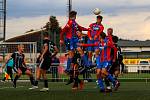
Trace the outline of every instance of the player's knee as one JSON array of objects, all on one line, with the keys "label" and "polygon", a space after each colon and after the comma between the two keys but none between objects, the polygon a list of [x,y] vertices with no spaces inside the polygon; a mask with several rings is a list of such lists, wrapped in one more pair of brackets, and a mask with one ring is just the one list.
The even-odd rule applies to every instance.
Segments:
[{"label": "player's knee", "polygon": [[95,52],[96,55],[99,55],[99,49],[96,49]]},{"label": "player's knee", "polygon": [[119,71],[115,71],[114,75],[116,76],[114,77],[118,77],[119,73]]},{"label": "player's knee", "polygon": [[31,76],[32,74],[30,70],[27,70],[26,73],[27,75]]},{"label": "player's knee", "polygon": [[106,69],[102,69],[102,74],[106,76],[108,75],[108,73]]},{"label": "player's knee", "polygon": [[73,51],[69,51],[68,55],[70,57],[68,58],[73,58],[74,54]]}]

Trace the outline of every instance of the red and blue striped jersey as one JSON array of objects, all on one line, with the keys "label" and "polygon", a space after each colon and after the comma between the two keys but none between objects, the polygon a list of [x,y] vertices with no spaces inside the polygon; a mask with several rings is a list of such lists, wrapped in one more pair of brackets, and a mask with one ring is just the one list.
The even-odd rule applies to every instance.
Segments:
[{"label": "red and blue striped jersey", "polygon": [[73,38],[72,37],[77,35],[77,33],[76,35],[77,31],[88,31],[88,29],[81,26],[74,20],[70,19],[66,25],[61,31],[60,36],[60,40],[64,40],[63,39],[64,32],[66,34],[66,38],[69,39]]}]

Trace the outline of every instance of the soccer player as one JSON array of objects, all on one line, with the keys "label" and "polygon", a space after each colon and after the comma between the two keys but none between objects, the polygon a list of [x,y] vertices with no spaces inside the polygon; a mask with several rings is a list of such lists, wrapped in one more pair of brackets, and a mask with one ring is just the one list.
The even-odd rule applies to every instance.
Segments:
[{"label": "soccer player", "polygon": [[[68,54],[67,67],[65,70],[65,72],[69,73],[71,69],[71,67],[70,67],[73,62],[71,61],[73,61],[74,51],[77,47],[78,40],[77,33],[78,31],[82,32],[80,31],[87,31],[89,30],[81,26],[75,21],[76,19],[77,12],[75,11],[71,11],[69,14],[69,19],[66,25],[62,30],[60,34],[60,44],[64,44],[64,33],[66,34],[65,39],[65,43]],[[72,83],[72,76],[70,76],[70,80],[69,80],[68,84],[71,83]]]},{"label": "soccer player", "polygon": [[107,31],[107,37],[112,43],[113,41],[113,28],[108,28]]},{"label": "soccer player", "polygon": [[[117,86],[115,90],[117,90],[119,88],[120,84],[119,80],[117,79],[120,72],[120,66],[122,63],[123,57],[122,56],[121,49],[118,45],[117,43],[118,41],[118,37],[117,36],[113,36],[112,38],[116,49],[117,49],[117,53],[115,57],[115,61],[112,63],[112,67],[110,68],[110,72],[113,76],[117,83]],[[109,84],[107,84],[107,87],[111,85]]]},{"label": "soccer player", "polygon": [[13,58],[14,64],[14,70],[15,68],[16,75],[13,82],[14,84],[14,88],[16,88],[16,84],[17,80],[21,77],[22,74],[25,74],[29,76],[30,77],[30,81],[33,86],[34,84],[34,79],[32,74],[30,70],[26,65],[25,60],[25,55],[23,54],[24,50],[24,45],[20,44],[19,46],[18,44],[18,51],[13,53],[11,56]]},{"label": "soccer player", "polygon": [[[6,78],[7,80],[9,76],[10,76],[12,83],[13,81],[13,76],[12,78],[13,72],[12,71],[14,64],[13,58],[9,55],[8,54],[8,59],[7,57],[5,64],[1,67],[4,68],[5,68],[6,74],[4,78],[3,77],[2,82],[5,82]],[[7,78],[7,76],[8,76],[8,77]]]},{"label": "soccer player", "polygon": [[[82,38],[87,35],[84,35],[80,32],[78,30],[77,35],[77,40],[76,44],[77,42],[76,47],[74,50],[74,53],[72,54],[74,54],[70,69],[70,74],[69,72],[70,78],[70,79],[68,83],[65,85],[67,85],[73,82],[74,80],[74,84],[72,88],[72,89],[76,90],[74,89],[78,89],[78,82],[80,85],[80,89],[83,89],[83,81],[79,79],[78,75],[80,74],[79,70],[79,66],[82,67],[80,66],[85,67],[87,67],[87,62],[88,58],[86,54],[84,53],[83,48],[77,45],[79,43],[83,43],[84,39]],[[81,59],[82,64],[83,65],[79,64],[78,60]]]},{"label": "soccer player", "polygon": [[[117,37],[113,35],[113,28],[108,28],[107,31],[107,37],[106,38],[113,44],[114,48],[111,48],[111,55],[110,53],[111,57],[110,64],[111,67],[109,71],[111,75],[112,74],[113,77],[112,69],[115,67],[113,66],[117,66],[116,65],[115,61],[116,63],[117,61],[116,57],[117,59],[117,53],[118,49],[116,45],[117,40],[118,42],[118,37],[116,38]],[[112,90],[108,79],[106,78],[105,78],[106,92],[111,92]],[[119,83],[117,83],[117,86],[119,86]],[[117,79],[116,81],[118,82]]]},{"label": "soccer player", "polygon": [[52,57],[56,56],[58,52],[58,49],[56,45],[51,41],[49,39],[48,33],[46,33],[44,34],[43,47],[41,51],[41,54],[39,58],[40,64],[39,63],[39,68],[37,70],[37,74],[35,84],[32,88],[29,89],[37,89],[38,87],[38,81],[40,80],[41,76],[41,74],[44,80],[44,88],[43,88],[39,91],[46,92],[44,91],[49,91],[48,84],[47,76],[46,75],[46,71],[49,69],[52,62],[51,61]]},{"label": "soccer player", "polygon": [[[94,23],[90,24],[89,28],[90,26],[90,30],[88,32],[88,44],[93,44],[97,42],[99,42],[99,38],[101,33],[103,32],[104,28],[101,22],[102,22],[103,18],[103,17],[99,15],[98,14],[96,23]],[[96,52],[94,53],[98,52],[99,52],[99,51],[98,47],[89,47],[87,48],[89,52],[88,53],[88,63],[90,67],[92,64],[92,52]]]},{"label": "soccer player", "polygon": [[114,78],[113,78],[109,72],[111,57],[110,52],[111,54],[111,48],[114,48],[113,44],[111,43],[113,42],[108,41],[110,40],[106,38],[106,34],[105,33],[101,33],[100,36],[100,41],[94,44],[80,44],[80,46],[98,46],[99,48],[99,52],[100,53],[96,52],[96,57],[97,71],[96,69],[97,74],[98,84],[100,87],[101,92],[104,92],[105,90],[103,83],[103,80],[101,79],[106,78],[112,82],[114,87],[116,88],[116,82]]}]

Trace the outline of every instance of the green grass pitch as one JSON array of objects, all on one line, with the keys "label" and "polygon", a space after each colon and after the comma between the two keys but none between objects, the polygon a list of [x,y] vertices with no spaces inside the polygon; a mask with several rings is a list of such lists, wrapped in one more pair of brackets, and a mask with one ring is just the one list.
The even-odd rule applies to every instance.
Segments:
[{"label": "green grass pitch", "polygon": [[[17,86],[19,87],[15,88],[12,88],[12,84],[8,82],[5,83],[0,83],[0,100],[150,100],[150,83],[138,82],[122,82],[121,85],[120,89],[117,91],[112,93],[108,93],[104,94],[99,92],[99,89],[95,88],[96,86],[94,82],[89,83],[85,83],[85,87],[84,90],[80,91],[72,91],[71,89],[71,85],[66,86],[65,83],[57,82],[59,83],[53,82],[55,83],[49,83],[50,92],[40,92],[39,89],[35,90],[29,90],[27,89],[31,86],[30,83],[23,82],[23,83],[18,82]],[[42,88],[43,84],[44,83],[40,83],[40,88]]]}]

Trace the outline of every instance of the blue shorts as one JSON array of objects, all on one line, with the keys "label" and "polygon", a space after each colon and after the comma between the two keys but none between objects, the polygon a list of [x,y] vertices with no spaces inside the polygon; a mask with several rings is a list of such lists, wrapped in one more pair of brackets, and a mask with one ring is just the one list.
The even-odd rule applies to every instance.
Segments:
[{"label": "blue shorts", "polygon": [[104,68],[108,70],[108,72],[111,66],[112,65],[110,61],[104,61],[105,62],[101,62],[99,66],[97,66],[97,69],[101,69]]},{"label": "blue shorts", "polygon": [[70,39],[65,39],[66,50],[74,50],[78,47],[77,44],[79,40],[77,37],[74,37]]},{"label": "blue shorts", "polygon": [[[99,47],[98,46],[92,47],[91,46],[86,49],[89,51],[95,52],[94,51],[96,50],[94,49],[99,49]],[[87,43],[90,44],[94,44],[99,41],[97,40],[92,40],[88,39]]]}]

